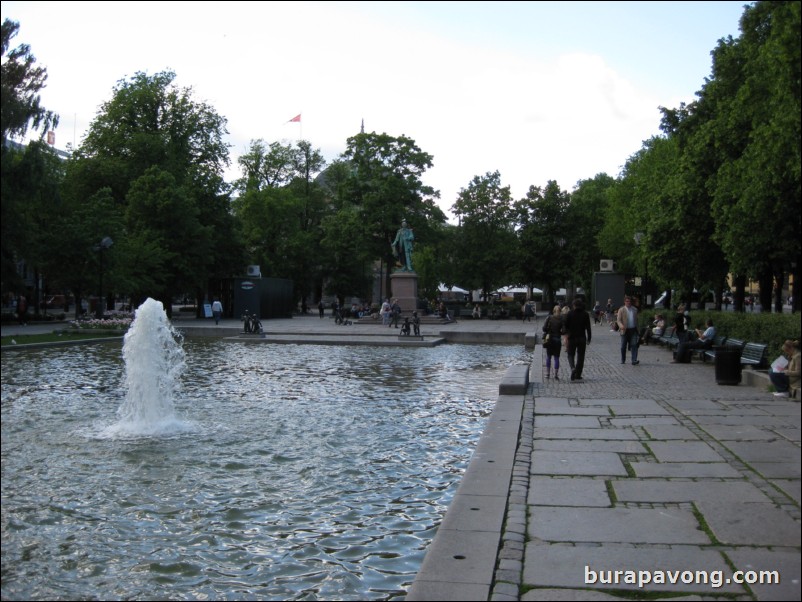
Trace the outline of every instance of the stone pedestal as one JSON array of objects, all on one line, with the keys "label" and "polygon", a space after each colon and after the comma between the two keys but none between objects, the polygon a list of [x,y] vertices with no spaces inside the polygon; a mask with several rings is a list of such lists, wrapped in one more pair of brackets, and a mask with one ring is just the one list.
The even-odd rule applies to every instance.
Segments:
[{"label": "stone pedestal", "polygon": [[417,309],[418,293],[418,278],[415,272],[400,272],[395,272],[390,275],[391,285],[391,298],[397,299],[403,313],[408,314]]}]

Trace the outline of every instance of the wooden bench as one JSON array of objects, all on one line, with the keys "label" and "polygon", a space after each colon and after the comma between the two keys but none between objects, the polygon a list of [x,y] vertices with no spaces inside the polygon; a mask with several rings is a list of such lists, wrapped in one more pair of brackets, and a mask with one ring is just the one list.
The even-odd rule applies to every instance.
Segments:
[{"label": "wooden bench", "polygon": [[768,346],[769,345],[749,342],[744,345],[741,355],[741,364],[751,366],[755,368],[764,368],[767,364],[767,356]]},{"label": "wooden bench", "polygon": [[[741,350],[745,347],[745,342],[738,339],[728,338],[723,346],[729,348],[736,348]],[[705,350],[703,360],[705,361],[708,359],[715,360],[716,352],[715,345],[714,348]]]}]

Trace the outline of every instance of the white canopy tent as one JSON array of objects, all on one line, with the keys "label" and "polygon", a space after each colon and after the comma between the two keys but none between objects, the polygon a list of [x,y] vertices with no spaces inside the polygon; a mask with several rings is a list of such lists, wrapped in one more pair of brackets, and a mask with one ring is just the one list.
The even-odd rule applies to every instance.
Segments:
[{"label": "white canopy tent", "polygon": [[[497,290],[498,293],[509,295],[518,294],[526,294],[530,291],[525,287],[521,287],[509,286]],[[532,287],[532,294],[540,294],[543,292],[540,288]]]}]

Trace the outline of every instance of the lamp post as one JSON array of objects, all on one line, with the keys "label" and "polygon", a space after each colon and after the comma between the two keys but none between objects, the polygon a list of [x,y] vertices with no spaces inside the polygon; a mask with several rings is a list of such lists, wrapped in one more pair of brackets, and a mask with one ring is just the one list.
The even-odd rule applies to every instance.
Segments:
[{"label": "lamp post", "polygon": [[103,303],[104,305],[103,294],[104,251],[108,249],[113,245],[113,240],[107,236],[101,240],[99,244],[93,248],[98,251],[100,255],[99,289],[98,298],[98,302],[96,310],[96,316],[98,319],[102,319],[104,312]]},{"label": "lamp post", "polygon": [[[649,304],[647,283],[648,281],[648,258],[644,255],[644,274],[641,283],[641,291],[643,298],[643,303],[645,308]],[[633,238],[637,246],[640,247],[645,233],[638,231],[640,232],[635,232]]]}]

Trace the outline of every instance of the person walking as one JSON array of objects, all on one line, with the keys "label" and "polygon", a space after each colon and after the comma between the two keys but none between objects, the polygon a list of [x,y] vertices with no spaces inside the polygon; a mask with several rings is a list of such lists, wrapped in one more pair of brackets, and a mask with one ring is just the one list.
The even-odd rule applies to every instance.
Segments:
[{"label": "person walking", "polygon": [[533,317],[535,317],[535,314],[531,300],[524,303],[522,314],[523,314],[523,322],[531,322]]},{"label": "person walking", "polygon": [[212,311],[215,321],[216,325],[218,325],[223,313],[223,307],[219,299],[220,298],[215,298],[215,299],[212,305]]},{"label": "person walking", "polygon": [[399,322],[401,315],[402,311],[397,299],[393,299],[393,302],[391,308],[391,318],[390,323],[388,327],[396,326],[394,327],[399,329]]},{"label": "person walking", "polygon": [[320,319],[323,319],[325,314],[325,307],[323,302],[321,298],[318,304],[319,315]]},{"label": "person walking", "polygon": [[542,330],[544,334],[544,348],[546,352],[546,378],[550,378],[552,363],[553,359],[554,375],[555,380],[559,380],[559,362],[562,346],[561,338],[563,327],[563,317],[559,305],[555,305],[552,314],[548,316],[543,326]]},{"label": "person walking", "polygon": [[390,320],[392,309],[388,298],[383,303],[381,308],[380,313],[382,320],[382,325],[389,326],[390,324]]},{"label": "person walking", "polygon": [[567,351],[570,365],[572,365],[571,380],[583,380],[584,359],[587,345],[591,342],[592,335],[591,322],[582,300],[577,298],[573,300],[572,309],[565,315],[565,325],[564,329],[568,334],[568,342]]},{"label": "person walking", "polygon": [[639,365],[638,355],[639,337],[638,329],[637,308],[633,305],[631,296],[625,296],[624,301],[624,305],[618,310],[616,320],[621,338],[621,364],[626,363],[627,346],[631,353],[631,361],[632,365]]}]

